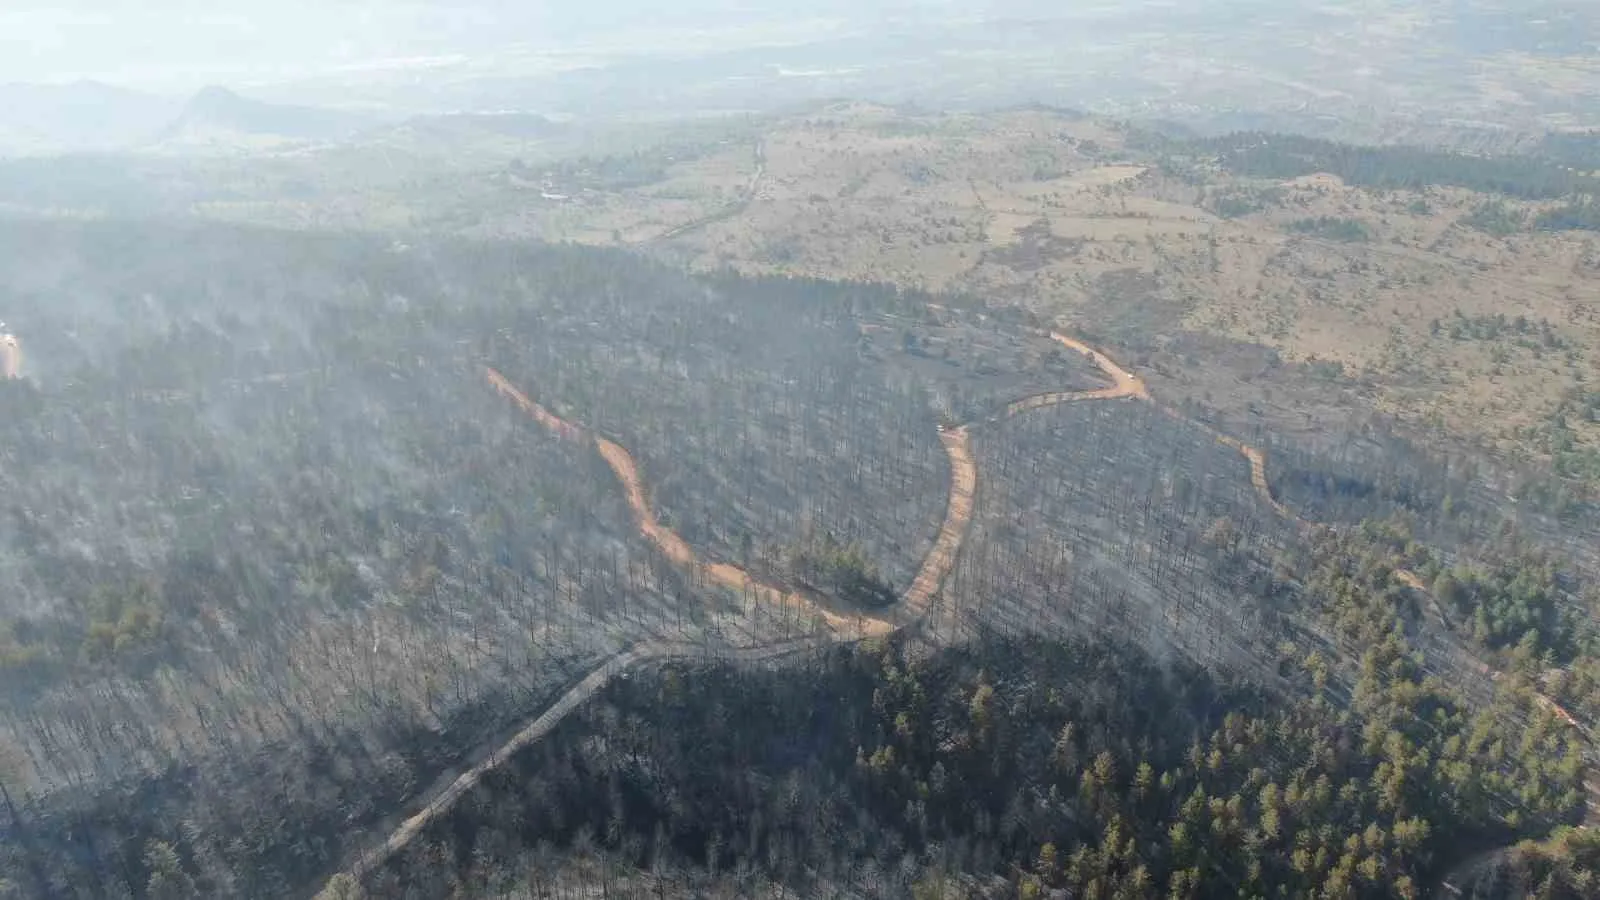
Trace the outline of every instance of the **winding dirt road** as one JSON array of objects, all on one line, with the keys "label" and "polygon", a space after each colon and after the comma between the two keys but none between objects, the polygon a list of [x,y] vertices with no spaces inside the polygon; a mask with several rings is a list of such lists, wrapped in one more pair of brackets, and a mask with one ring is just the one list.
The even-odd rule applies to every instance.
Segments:
[{"label": "winding dirt road", "polygon": [[1098,349],[1059,332],[1050,331],[1050,338],[1087,357],[1106,375],[1112,379],[1113,387],[1097,391],[1079,392],[1075,394],[1048,394],[1040,396],[1064,397],[1067,402],[1079,400],[1116,399],[1129,397],[1152,402],[1152,395],[1144,381],[1119,365],[1103,352]]},{"label": "winding dirt road", "polygon": [[[887,617],[846,616],[811,597],[760,582],[736,565],[703,562],[679,535],[661,523],[651,507],[636,463],[624,446],[559,417],[528,396],[494,368],[485,368],[486,381],[541,425],[566,440],[591,440],[621,482],[639,530],[665,557],[710,582],[769,603],[778,602],[812,612],[828,623],[836,637],[820,639],[823,644],[891,634],[925,619],[958,557],[974,511],[978,475],[968,426],[941,429],[940,440],[950,461],[950,484],[944,521],[910,586]],[[431,799],[377,846],[364,853],[347,872],[359,880],[408,846],[428,825],[446,812],[488,774],[522,750],[543,738],[567,715],[631,667],[651,661],[714,655],[720,659],[745,663],[769,660],[818,648],[818,637],[732,650],[710,650],[706,645],[650,640],[606,660],[506,742],[494,748]],[[1096,349],[1064,335],[1051,334],[1057,341],[1089,357],[1113,382],[1113,387],[1079,392],[1051,392],[1011,403],[1005,411],[1007,417],[1055,404],[1132,397],[1150,399],[1145,384]]]},{"label": "winding dirt road", "polygon": [[769,661],[840,641],[887,635],[922,620],[953,567],[970,524],[978,476],[967,427],[942,431],[940,438],[951,463],[951,483],[944,521],[916,576],[889,619],[863,616],[850,618],[811,597],[760,582],[735,565],[700,561],[685,540],[659,521],[649,503],[634,458],[620,445],[564,420],[530,398],[495,369],[485,369],[488,382],[541,425],[568,440],[592,439],[598,451],[619,478],[640,531],[666,558],[716,584],[767,603],[781,603],[818,614],[833,630],[837,638],[810,637],[744,648],[711,650],[705,645],[684,642],[646,641],[608,659],[508,740],[490,751],[394,830],[382,844],[364,853],[347,872],[358,880],[406,848],[429,825],[502,764],[549,733],[563,718],[628,669],[650,661],[708,656],[739,663]]},{"label": "winding dirt road", "polygon": [[[820,615],[834,631],[842,633],[852,626],[851,618],[804,595],[758,581],[741,568],[725,563],[709,563],[698,559],[687,543],[675,532],[660,523],[647,499],[635,461],[625,449],[611,440],[596,436],[595,442],[600,453],[623,484],[629,503],[641,532],[665,557],[703,579],[765,604],[777,604]],[[864,616],[861,621],[863,634],[878,635],[890,633],[895,627],[887,620]]]},{"label": "winding dirt road", "polygon": [[[855,618],[826,606],[809,596],[758,581],[741,568],[724,563],[713,563],[700,560],[682,537],[660,522],[650,504],[635,459],[620,444],[560,418],[530,398],[495,369],[487,368],[486,376],[491,385],[511,399],[540,424],[560,436],[570,440],[592,440],[599,454],[609,465],[623,486],[627,501],[642,535],[671,562],[693,572],[698,578],[731,590],[764,604],[778,604],[819,615],[837,632],[843,633],[856,625],[867,636],[889,634],[896,627],[891,621],[870,617]],[[957,543],[964,533],[967,515],[954,523],[947,519],[946,529],[953,532]],[[942,582],[943,572],[935,576]]]},{"label": "winding dirt road", "polygon": [[[910,587],[884,617],[867,617],[856,611],[832,609],[817,598],[761,582],[736,565],[701,560],[683,538],[659,521],[651,506],[635,460],[622,445],[565,420],[533,400],[493,368],[485,368],[487,382],[544,427],[566,440],[591,441],[623,485],[629,507],[643,536],[668,559],[704,580],[768,604],[779,603],[813,613],[828,624],[833,634],[733,649],[684,642],[650,641],[638,644],[604,661],[510,739],[492,749],[399,826],[382,844],[364,853],[348,871],[358,880],[401,851],[492,771],[549,733],[563,718],[628,669],[652,661],[704,657],[742,663],[769,661],[831,644],[890,634],[923,621],[953,567],[968,531],[974,508],[977,475],[968,426],[941,429],[940,440],[950,460],[950,482],[945,518]],[[1267,476],[1265,454],[1258,448],[1156,402],[1147,385],[1100,350],[1054,330],[1048,337],[1087,357],[1113,382],[1109,387],[1084,391],[1041,393],[1012,402],[1003,410],[1006,418],[1058,404],[1129,399],[1150,403],[1171,417],[1197,425],[1218,442],[1241,453],[1249,462],[1254,489],[1277,513],[1298,524],[1307,524],[1273,496]],[[1410,587],[1428,593],[1416,574],[1402,570],[1397,576]],[[1590,818],[1596,817],[1595,789],[1591,788]],[[1565,719],[1572,721],[1558,705],[1539,695]]]},{"label": "winding dirt road", "polygon": [[1007,416],[1013,416],[1037,409],[1069,403],[1092,401],[1108,401],[1129,398],[1151,401],[1151,395],[1145,383],[1135,375],[1120,366],[1099,350],[1071,337],[1051,331],[1048,337],[1089,358],[1114,383],[1110,387],[1085,391],[1067,392],[1049,392],[1031,395],[1008,404],[1005,411]]},{"label": "winding dirt road", "polygon": [[1258,495],[1282,517],[1300,524],[1305,524],[1304,520],[1283,504],[1273,495],[1267,474],[1265,453],[1260,449],[1237,438],[1222,432],[1209,424],[1192,419],[1169,407],[1161,407],[1162,411],[1172,417],[1196,426],[1207,432],[1217,443],[1235,450],[1245,457],[1250,466],[1252,484]]},{"label": "winding dirt road", "polygon": [[[1434,895],[1464,896],[1465,887],[1492,864],[1506,856],[1515,845],[1492,848],[1473,854],[1446,872],[1439,880]],[[1554,716],[1575,732],[1592,755],[1596,747],[1592,731],[1553,698],[1536,689],[1531,692],[1533,703]],[[1444,627],[1446,634],[1456,635],[1454,625],[1432,590],[1418,574],[1408,569],[1399,569],[1394,572],[1395,579],[1424,598],[1433,614]],[[1600,828],[1600,776],[1592,767],[1587,767],[1583,781],[1585,814],[1580,828]],[[1475,665],[1479,673],[1496,682],[1502,680],[1504,674],[1462,647],[1462,651]]]},{"label": "winding dirt road", "polygon": [[976,463],[971,451],[970,437],[967,426],[941,431],[940,438],[951,463],[951,480],[944,523],[911,586],[903,596],[896,612],[900,614],[900,628],[918,621],[930,611],[933,598],[937,595],[955,562],[966,535],[974,507],[977,479]]},{"label": "winding dirt road", "polygon": [[[891,617],[881,618],[830,608],[814,597],[758,581],[743,569],[727,563],[702,561],[678,534],[660,522],[650,504],[635,460],[623,446],[603,436],[591,435],[597,449],[623,485],[630,508],[642,534],[667,558],[710,582],[768,604],[780,604],[819,615],[838,633],[853,631],[860,636],[882,636],[893,632],[926,614],[932,600],[953,567],[971,519],[977,474],[966,426],[940,432],[940,438],[951,465],[951,480],[944,522],[910,587],[904,594]],[[485,371],[490,384],[509,397],[539,423],[566,438],[579,440],[586,436],[585,430],[556,416],[515,387],[499,372],[491,368]]]},{"label": "winding dirt road", "polygon": [[[1114,381],[1115,387],[1083,394],[1042,394],[1013,403],[1007,411],[1013,413],[1074,400],[1131,397],[1156,403],[1143,382],[1096,349],[1059,333],[1051,332],[1050,337],[1088,356]],[[1185,415],[1176,409],[1156,404],[1161,411],[1175,419],[1188,422],[1204,430],[1217,442],[1242,454],[1250,465],[1252,485],[1260,498],[1282,517],[1302,527],[1311,525],[1274,496],[1268,478],[1265,453],[1253,445]],[[1447,874],[1440,884],[1442,889],[1456,895],[1461,893],[1459,885],[1474,871],[1506,852],[1506,847],[1474,856]],[[1595,747],[1590,730],[1558,702],[1542,692],[1534,690],[1533,702],[1575,730],[1592,751]],[[1418,574],[1406,569],[1395,571],[1396,579],[1424,597],[1449,634],[1454,635],[1455,631],[1436,597]],[[1591,771],[1583,781],[1586,799],[1584,827],[1600,827],[1600,776]],[[1502,673],[1478,659],[1479,671],[1496,681],[1502,679]],[[1476,658],[1466,648],[1461,647],[1468,658]]]},{"label": "winding dirt road", "polygon": [[[485,367],[486,381],[542,426],[568,441],[590,440],[621,482],[640,533],[668,559],[709,582],[765,603],[780,603],[818,615],[835,633],[825,643],[888,635],[923,621],[954,565],[968,531],[975,504],[977,472],[968,425],[940,429],[940,440],[950,461],[950,483],[944,520],[911,585],[885,618],[829,608],[816,598],[760,582],[735,565],[700,560],[686,541],[659,521],[650,504],[635,460],[622,445],[559,417],[527,395],[496,369]],[[711,655],[736,663],[769,660],[819,647],[819,638],[810,637],[767,645],[714,652],[702,644],[648,641],[609,658],[507,741],[491,750],[405,821],[380,845],[363,854],[348,872],[359,880],[406,847],[428,826],[497,767],[550,732],[568,714],[629,668],[650,661]],[[1094,347],[1055,331],[1049,337],[1089,358],[1113,382],[1110,387],[1085,391],[1041,393],[1009,404],[1003,412],[1008,417],[1063,403],[1136,399],[1153,403],[1147,384]]]},{"label": "winding dirt road", "polygon": [[487,368],[486,376],[491,386],[510,399],[540,424],[564,439],[573,440],[581,440],[584,436],[584,431],[550,412],[516,387],[500,373],[492,368]]},{"label": "winding dirt road", "polygon": [[1130,397],[1152,404],[1169,417],[1192,424],[1202,429],[1218,443],[1235,450],[1245,457],[1251,468],[1251,482],[1261,498],[1283,517],[1296,521],[1301,520],[1273,495],[1267,475],[1265,454],[1258,448],[1205,423],[1193,419],[1174,408],[1158,404],[1142,379],[1123,368],[1100,350],[1063,334],[1053,331],[1048,334],[1052,339],[1089,357],[1114,383],[1113,387],[1090,392],[1040,394],[1015,402],[1008,407],[1008,415],[1065,402],[1088,400],[1109,400]]}]

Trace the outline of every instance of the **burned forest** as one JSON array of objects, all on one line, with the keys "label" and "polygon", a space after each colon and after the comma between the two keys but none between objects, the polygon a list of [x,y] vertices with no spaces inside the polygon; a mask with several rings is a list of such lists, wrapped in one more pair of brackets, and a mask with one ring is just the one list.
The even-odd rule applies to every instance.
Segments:
[{"label": "burned forest", "polygon": [[1542,864],[1535,854],[1488,856],[1593,819],[1594,560],[1575,541],[1586,511],[1505,504],[1506,473],[1431,456],[1374,428],[1318,441],[1239,427],[1193,402],[1175,403],[1066,322],[974,297],[865,283],[683,270],[617,250],[161,224],[0,222],[0,289],[28,346],[24,377],[0,381],[0,674],[0,897],[1295,896],[1415,896]]}]

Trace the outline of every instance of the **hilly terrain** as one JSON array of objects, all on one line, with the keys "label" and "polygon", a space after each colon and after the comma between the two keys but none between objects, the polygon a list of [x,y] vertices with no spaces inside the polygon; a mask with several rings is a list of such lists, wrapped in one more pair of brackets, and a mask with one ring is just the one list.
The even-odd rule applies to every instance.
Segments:
[{"label": "hilly terrain", "polygon": [[[1251,426],[1304,434],[1369,419],[1396,422],[1409,437],[1503,464],[1538,458],[1566,480],[1512,488],[1553,507],[1579,502],[1572,485],[1594,482],[1596,442],[1589,385],[1595,380],[1593,307],[1600,252],[1593,227],[1600,143],[1585,133],[1547,134],[1516,156],[1476,156],[1404,146],[1361,147],[1268,132],[1201,138],[1045,108],[981,114],[933,114],[862,104],[830,104],[775,119],[678,128],[610,154],[595,151],[615,135],[532,122],[525,131],[492,116],[419,119],[307,157],[172,168],[144,162],[134,174],[106,159],[0,167],[0,196],[19,207],[189,214],[275,226],[421,230],[495,239],[540,239],[643,248],[697,269],[885,282],[920,290],[962,292],[1046,317],[1065,316],[1140,367],[1166,392],[1202,403]],[[447,156],[439,149],[459,138],[467,144]]]},{"label": "hilly terrain", "polygon": [[236,152],[248,149],[265,150],[281,145],[343,141],[384,120],[379,116],[328,109],[268,103],[244,97],[226,88],[210,86],[195,94],[176,117],[154,136],[154,149],[167,153],[213,149]]},{"label": "hilly terrain", "polygon": [[[1265,114],[1128,121],[1037,104],[971,113],[847,101],[647,123],[518,112],[356,115],[203,90],[146,149],[0,161],[0,898],[1111,897],[1595,897],[1600,877],[1600,318],[1600,148],[1578,90],[1567,114],[1508,114],[1497,127],[1413,115],[1399,134],[1381,123],[1443,90],[1434,79],[1352,128],[1268,130],[1312,84],[1292,78]],[[1523,29],[1510,8],[1448,2],[1413,16],[1391,5],[1294,13],[1373,35],[1375,71],[1410,34],[1471,45],[1486,64],[1438,115],[1581,68],[1587,33],[1555,2]],[[1360,105],[1339,56],[1298,60],[1295,71],[1328,71],[1326,110]],[[659,96],[642,61],[569,76],[620,82],[628,103]]]},{"label": "hilly terrain", "polygon": [[[1592,317],[1600,259],[1591,212],[1597,181],[1592,138],[1549,142],[1549,155],[1484,158],[1404,147],[1362,148],[1285,135],[1242,134],[1219,138],[1174,137],[1067,112],[1035,110],[979,115],[934,115],[842,103],[776,122],[749,143],[710,147],[690,160],[668,161],[652,183],[606,187],[551,169],[546,191],[571,199],[551,200],[464,179],[446,211],[412,207],[413,219],[479,234],[646,246],[697,268],[882,281],[925,290],[958,291],[1046,316],[1066,316],[1146,370],[1155,385],[1255,427],[1305,434],[1372,418],[1398,422],[1410,436],[1501,462],[1539,457],[1578,483],[1592,482],[1596,439],[1588,398],[1598,337]],[[1559,502],[1573,503],[1572,487],[1543,486]]]},{"label": "hilly terrain", "polygon": [[[550,890],[821,891],[869,897],[930,890],[1008,894],[1096,881],[1206,895],[1219,884],[1288,883],[1257,860],[1286,815],[1328,816],[1320,778],[1340,786],[1337,821],[1381,835],[1351,851],[1341,831],[1323,834],[1294,871],[1309,884],[1428,884],[1457,875],[1458,847],[1496,847],[1586,819],[1586,722],[1593,707],[1592,561],[1540,536],[1539,519],[1503,506],[1479,477],[1406,456],[1402,439],[1362,470],[1316,443],[1234,428],[1036,313],[994,301],[866,283],[733,274],[688,275],[612,250],[433,239],[425,243],[235,228],[17,222],[5,227],[5,288],[28,354],[27,377],[0,383],[6,439],[4,705],[7,883],[23,896],[494,896]],[[535,795],[545,821],[505,807],[503,780],[526,765],[555,774],[571,740],[584,764]],[[1068,867],[1056,850],[1109,827],[1168,837],[1142,851],[1113,843]],[[849,853],[820,851],[813,824],[842,817],[880,835]],[[1183,722],[1153,744],[1137,721],[1105,720],[1117,691],[1134,691],[1149,721]],[[786,778],[822,786],[849,777],[848,800],[757,799]],[[744,770],[753,780],[723,816],[687,799]],[[1096,790],[1128,778],[1162,785],[1144,808],[1100,801]],[[1000,799],[1066,795],[1078,798],[1024,827]],[[950,778],[980,793],[949,795],[943,826],[916,809]],[[589,717],[630,722],[622,770],[594,742],[623,746]],[[669,735],[723,735],[685,769]],[[1231,811],[1230,794],[1267,788],[1302,798]],[[758,708],[822,718],[767,721],[726,707],[747,697]],[[1281,751],[1290,734],[1318,761],[1308,774]],[[770,694],[781,685],[842,698],[822,705]],[[1225,843],[1183,844],[1171,815]],[[1061,758],[1058,786],[1022,747]],[[1121,675],[1094,668],[1115,647]],[[992,754],[1008,763],[955,776]]]}]

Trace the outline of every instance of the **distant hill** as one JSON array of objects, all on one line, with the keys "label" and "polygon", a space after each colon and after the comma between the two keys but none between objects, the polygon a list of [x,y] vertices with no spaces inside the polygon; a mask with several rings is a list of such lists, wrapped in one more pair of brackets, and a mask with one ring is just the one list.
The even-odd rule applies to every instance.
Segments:
[{"label": "distant hill", "polygon": [[116,150],[144,143],[153,137],[181,108],[179,101],[90,81],[82,81],[70,84],[52,85],[18,83],[0,84],[0,108],[6,112],[0,119],[0,154],[7,155]]},{"label": "distant hill", "polygon": [[247,98],[225,88],[213,86],[199,91],[158,136],[158,145],[165,148],[254,147],[289,142],[318,142],[346,140],[379,121],[375,117],[345,111],[269,103]]}]

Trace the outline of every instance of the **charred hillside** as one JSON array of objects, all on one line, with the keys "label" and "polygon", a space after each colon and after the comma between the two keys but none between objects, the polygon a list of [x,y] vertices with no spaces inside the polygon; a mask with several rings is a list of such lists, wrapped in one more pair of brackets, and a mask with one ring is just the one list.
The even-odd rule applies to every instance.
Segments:
[{"label": "charred hillside", "polygon": [[[0,292],[29,351],[27,378],[0,382],[0,673],[1,875],[21,896],[289,896],[359,888],[373,896],[546,896],[575,891],[1037,896],[1046,890],[1188,893],[1284,890],[1404,896],[1458,862],[1456,848],[1540,836],[1585,816],[1584,733],[1597,648],[1586,568],[1496,507],[1482,483],[1398,450],[1385,467],[1311,442],[1290,445],[1172,405],[1109,352],[982,302],[863,284],[683,273],[619,252],[171,226],[11,223],[0,226]],[[1449,528],[1458,484],[1465,499],[1475,528]]]}]

